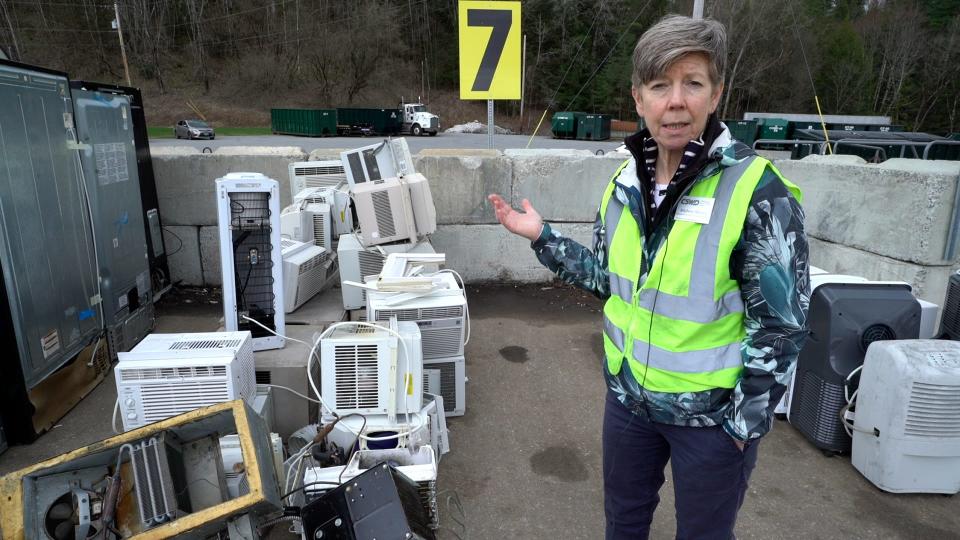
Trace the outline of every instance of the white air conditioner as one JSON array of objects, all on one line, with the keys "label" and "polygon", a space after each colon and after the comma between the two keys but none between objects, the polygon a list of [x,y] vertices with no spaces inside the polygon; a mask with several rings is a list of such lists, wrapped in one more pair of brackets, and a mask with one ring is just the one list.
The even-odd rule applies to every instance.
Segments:
[{"label": "white air conditioner", "polygon": [[422,174],[414,173],[403,176],[402,181],[408,185],[410,193],[410,198],[418,236],[423,236],[434,233],[437,227],[436,220],[436,212],[428,180]]},{"label": "white air conditioner", "polygon": [[365,246],[404,241],[416,242],[417,238],[416,224],[412,208],[409,189],[398,177],[359,184],[352,189],[357,215],[361,239]]},{"label": "white air conditioner", "polygon": [[351,189],[355,189],[359,184],[415,173],[412,156],[405,138],[384,140],[380,143],[343,152],[340,155],[347,181]]},{"label": "white air conditioner", "polygon": [[[235,498],[246,494],[247,487],[245,473],[246,467],[238,435],[232,434],[220,437],[219,442],[223,465],[223,470],[227,480],[227,485],[230,498]],[[284,454],[283,441],[277,433],[270,433],[273,467],[279,479],[284,479]]]},{"label": "white air conditioner", "polygon": [[291,194],[293,196],[307,188],[327,187],[334,188],[347,181],[343,165],[340,160],[326,160],[324,161],[312,161],[291,163],[288,167],[290,180]]},{"label": "white air conditioner", "polygon": [[463,292],[453,275],[446,273],[435,275],[435,280],[441,284],[442,288],[429,295],[417,297],[397,303],[395,295],[405,293],[389,293],[377,291],[367,291],[367,317],[369,321],[377,321],[381,323],[395,317],[400,321],[412,321],[417,323],[420,328],[422,339],[424,360],[452,357],[463,355],[465,319],[467,303]]},{"label": "white air conditioner", "polygon": [[321,341],[321,391],[325,401],[339,416],[351,413],[370,414],[385,414],[391,420],[398,414],[407,414],[419,411],[422,398],[422,364],[420,331],[416,324],[401,322],[394,328],[403,338],[404,348],[397,338],[385,329],[366,326],[344,326],[336,328]]},{"label": "white air conditioner", "polygon": [[309,214],[313,222],[313,239],[316,246],[322,247],[329,251],[333,251],[332,239],[331,210],[330,205],[321,203],[309,203],[304,206],[305,212]]},{"label": "white air conditioner", "polygon": [[[431,244],[426,239],[416,243],[409,242],[364,248],[356,235],[351,234],[341,236],[337,249],[340,272],[341,288],[344,309],[350,310],[363,309],[366,305],[366,289],[342,284],[346,281],[363,283],[367,277],[376,276],[381,272],[387,255],[394,253],[436,253]],[[439,268],[430,267],[429,271],[435,271]]]},{"label": "white air conditioner", "polygon": [[283,210],[280,217],[281,231],[281,238],[293,240],[300,242],[308,242],[312,243],[315,241],[314,228],[313,213],[309,212],[300,205],[291,205]]},{"label": "white air conditioner", "polygon": [[960,342],[944,340],[892,340],[874,342],[869,345],[861,374],[856,399],[851,461],[855,468],[880,489],[898,493],[934,493],[955,494],[960,492]]},{"label": "white air conditioner", "polygon": [[224,324],[227,331],[248,330],[254,336],[254,350],[283,348],[284,320],[280,214],[278,183],[258,173],[231,173],[216,180],[217,204],[223,291]]},{"label": "white air conditioner", "polygon": [[443,401],[446,417],[465,415],[465,388],[466,384],[465,359],[462,355],[457,357],[423,360],[424,370],[440,370],[440,390],[438,394],[443,397]]},{"label": "white air conditioner", "polygon": [[291,313],[297,309],[324,289],[332,285],[329,274],[334,265],[335,254],[321,247],[308,243],[282,239],[284,305],[287,313]]},{"label": "white air conditioner", "polygon": [[295,203],[321,203],[330,205],[332,217],[331,217],[334,242],[341,234],[348,234],[354,231],[353,215],[350,206],[350,196],[348,188],[345,184],[335,188],[308,188],[297,193],[294,197]]},{"label": "white air conditioner", "polygon": [[126,431],[206,406],[240,398],[252,405],[257,392],[254,370],[253,342],[249,331],[181,334],[150,334],[131,351],[118,353],[119,361],[114,369],[121,417]]}]

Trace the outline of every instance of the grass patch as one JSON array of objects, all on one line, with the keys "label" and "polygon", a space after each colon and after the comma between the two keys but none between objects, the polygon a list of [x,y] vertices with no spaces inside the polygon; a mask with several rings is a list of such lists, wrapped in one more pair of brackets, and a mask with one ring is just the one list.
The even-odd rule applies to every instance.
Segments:
[{"label": "grass patch", "polygon": [[[269,127],[214,127],[217,136],[223,136],[268,135],[272,133]],[[148,128],[148,136],[151,138],[174,138],[173,127],[153,126]]]}]

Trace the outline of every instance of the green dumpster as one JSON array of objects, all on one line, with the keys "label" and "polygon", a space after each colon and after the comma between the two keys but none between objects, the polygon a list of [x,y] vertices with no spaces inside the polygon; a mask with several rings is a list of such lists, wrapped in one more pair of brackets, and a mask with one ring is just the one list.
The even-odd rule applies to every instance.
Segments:
[{"label": "green dumpster", "polygon": [[[789,133],[789,123],[787,120],[778,118],[763,118],[759,120],[759,132],[758,139],[787,140]],[[776,144],[764,143],[759,146],[765,149],[778,150],[787,150],[791,149],[787,144]]]},{"label": "green dumpster", "polygon": [[611,116],[606,114],[585,114],[578,118],[576,133],[576,139],[581,140],[608,140],[610,137]]},{"label": "green dumpster", "polygon": [[572,139],[576,138],[576,132],[579,121],[586,114],[581,112],[559,111],[554,114],[551,121],[551,127],[554,138],[563,139]]},{"label": "green dumpster", "polygon": [[398,109],[382,108],[337,108],[339,130],[345,134],[376,134],[380,135],[397,134],[401,132],[403,124],[402,112]]},{"label": "green dumpster", "polygon": [[336,136],[337,115],[335,109],[289,109],[273,108],[271,112],[271,129],[273,133],[278,134],[309,136]]},{"label": "green dumpster", "polygon": [[757,130],[758,128],[756,120],[723,120],[723,122],[729,129],[733,138],[749,146],[752,146],[757,137]]}]

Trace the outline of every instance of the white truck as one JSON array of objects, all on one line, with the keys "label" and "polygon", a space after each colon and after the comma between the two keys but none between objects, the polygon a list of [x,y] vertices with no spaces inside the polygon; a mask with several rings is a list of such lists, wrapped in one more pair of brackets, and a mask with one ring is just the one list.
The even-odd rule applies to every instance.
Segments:
[{"label": "white truck", "polygon": [[419,136],[425,132],[434,137],[438,133],[440,128],[438,116],[428,112],[426,106],[421,103],[405,103],[401,100],[400,108],[403,112],[403,131],[414,136]]}]

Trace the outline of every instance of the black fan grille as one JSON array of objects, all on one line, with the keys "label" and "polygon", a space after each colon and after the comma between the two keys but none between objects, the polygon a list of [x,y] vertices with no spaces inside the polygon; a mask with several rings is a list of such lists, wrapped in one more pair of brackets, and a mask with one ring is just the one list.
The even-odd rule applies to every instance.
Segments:
[{"label": "black fan grille", "polygon": [[960,273],[953,274],[949,281],[948,290],[942,315],[942,333],[946,333],[949,339],[960,340]]},{"label": "black fan grille", "polygon": [[878,323],[871,325],[865,329],[861,335],[860,342],[861,350],[866,351],[870,344],[875,341],[888,340],[893,340],[897,339],[895,331],[888,325]]}]

